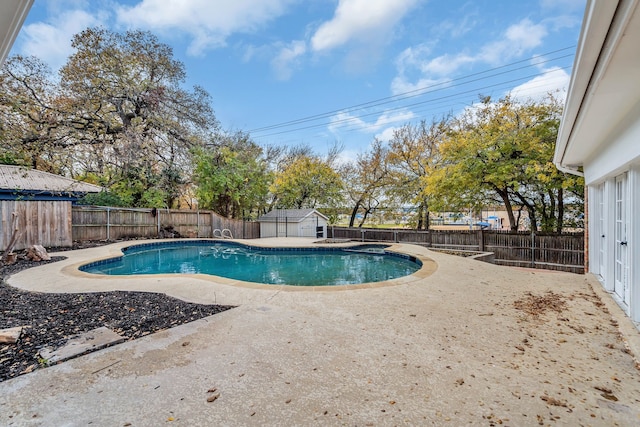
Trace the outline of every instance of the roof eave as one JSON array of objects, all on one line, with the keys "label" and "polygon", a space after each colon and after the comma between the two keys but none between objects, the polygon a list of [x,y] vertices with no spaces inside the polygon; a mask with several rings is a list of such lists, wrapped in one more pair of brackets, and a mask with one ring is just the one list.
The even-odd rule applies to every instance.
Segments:
[{"label": "roof eave", "polygon": [[33,0],[4,0],[0,4],[0,11],[2,22],[0,36],[0,66],[3,64],[12,47],[33,3]]},{"label": "roof eave", "polygon": [[571,138],[579,116],[586,104],[590,89],[595,85],[594,80],[597,76],[597,68],[606,62],[607,57],[611,54],[611,46],[604,46],[606,41],[610,26],[618,6],[618,1],[609,0],[605,1],[587,0],[584,16],[567,97],[556,143],[554,162],[558,168],[567,172],[574,173],[581,164],[571,164],[566,161],[565,157],[568,145],[573,142]]}]

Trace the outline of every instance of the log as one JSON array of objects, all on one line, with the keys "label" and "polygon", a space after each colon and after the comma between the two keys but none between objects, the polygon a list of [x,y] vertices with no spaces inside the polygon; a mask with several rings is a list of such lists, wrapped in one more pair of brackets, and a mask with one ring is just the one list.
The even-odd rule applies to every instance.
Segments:
[{"label": "log", "polygon": [[41,245],[31,245],[27,250],[26,257],[27,259],[38,262],[41,261],[47,261],[51,259],[45,248]]}]

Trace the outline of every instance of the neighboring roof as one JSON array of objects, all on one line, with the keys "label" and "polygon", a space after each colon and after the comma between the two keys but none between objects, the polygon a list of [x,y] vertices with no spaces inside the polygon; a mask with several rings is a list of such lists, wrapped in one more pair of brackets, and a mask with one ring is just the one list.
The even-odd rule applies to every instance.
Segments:
[{"label": "neighboring roof", "polygon": [[33,0],[2,0],[0,3],[0,67],[9,53],[16,38],[21,29],[23,23],[32,5]]},{"label": "neighboring roof", "polygon": [[18,166],[0,165],[0,192],[6,194],[28,194],[36,196],[44,194],[58,196],[75,196],[87,193],[98,193],[104,190],[103,187],[79,181],[50,173],[26,168]]},{"label": "neighboring roof", "polygon": [[556,145],[554,161],[560,169],[575,169],[596,156],[604,148],[617,127],[640,101],[640,86],[637,81],[640,70],[640,55],[638,55],[638,45],[640,41],[640,15],[639,0],[588,0],[577,50],[569,89]]},{"label": "neighboring roof", "polygon": [[328,217],[319,212],[315,209],[309,209],[279,209],[273,210],[262,216],[257,220],[260,222],[271,222],[282,221],[286,218],[287,222],[302,222],[307,218],[311,216],[316,215],[328,221]]}]

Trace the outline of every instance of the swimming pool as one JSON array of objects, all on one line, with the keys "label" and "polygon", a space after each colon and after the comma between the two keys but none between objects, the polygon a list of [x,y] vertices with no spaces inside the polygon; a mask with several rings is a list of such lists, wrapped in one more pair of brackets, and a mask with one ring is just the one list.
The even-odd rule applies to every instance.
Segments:
[{"label": "swimming pool", "polygon": [[333,286],[385,281],[412,274],[421,268],[422,262],[414,257],[384,250],[389,245],[361,245],[348,247],[272,248],[249,246],[233,242],[203,241],[160,242],[131,246],[123,249],[123,256],[94,262],[81,266],[80,270],[88,273],[105,275],[206,274],[244,281],[278,285],[313,286]]}]

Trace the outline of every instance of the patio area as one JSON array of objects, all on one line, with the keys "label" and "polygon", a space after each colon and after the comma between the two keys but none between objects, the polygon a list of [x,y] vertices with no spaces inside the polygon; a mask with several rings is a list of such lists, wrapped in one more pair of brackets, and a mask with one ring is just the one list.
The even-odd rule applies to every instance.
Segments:
[{"label": "patio area", "polygon": [[[640,333],[593,276],[502,267],[409,245],[394,245],[399,251],[430,260],[429,268],[390,285],[316,290],[275,286],[248,286],[225,279],[204,279],[192,276],[163,276],[95,279],[76,270],[85,261],[117,255],[121,244],[61,253],[67,260],[26,270],[9,278],[12,286],[42,292],[72,292],[124,290],[163,292],[188,301],[239,306],[219,314],[128,342],[0,383],[0,425],[15,425],[201,425],[556,425],[631,426],[640,424],[640,373],[636,359],[640,354]],[[263,239],[246,243],[287,246],[313,245],[314,239]]]}]

